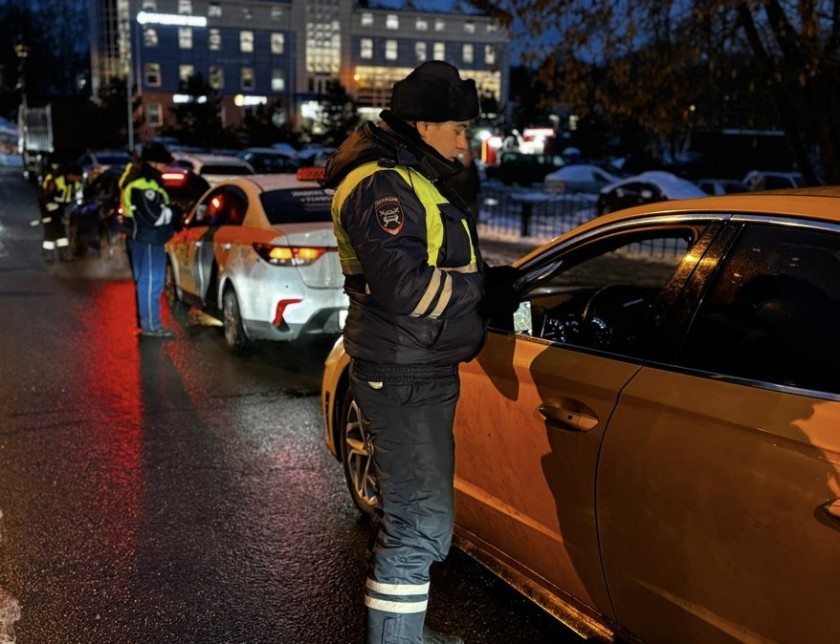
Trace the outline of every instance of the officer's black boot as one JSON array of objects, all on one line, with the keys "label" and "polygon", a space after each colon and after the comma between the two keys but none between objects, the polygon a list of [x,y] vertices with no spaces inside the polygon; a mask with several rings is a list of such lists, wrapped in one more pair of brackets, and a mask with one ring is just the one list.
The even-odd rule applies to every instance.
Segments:
[{"label": "officer's black boot", "polygon": [[464,640],[458,636],[441,633],[432,629],[425,624],[423,627],[423,644],[464,644]]}]

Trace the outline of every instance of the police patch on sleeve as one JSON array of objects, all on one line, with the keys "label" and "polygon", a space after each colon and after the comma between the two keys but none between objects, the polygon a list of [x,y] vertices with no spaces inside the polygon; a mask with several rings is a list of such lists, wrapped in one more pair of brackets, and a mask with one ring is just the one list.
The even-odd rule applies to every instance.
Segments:
[{"label": "police patch on sleeve", "polygon": [[384,231],[392,235],[396,235],[402,230],[404,222],[404,217],[401,204],[397,196],[391,195],[374,200],[374,208],[377,219],[380,226]]}]

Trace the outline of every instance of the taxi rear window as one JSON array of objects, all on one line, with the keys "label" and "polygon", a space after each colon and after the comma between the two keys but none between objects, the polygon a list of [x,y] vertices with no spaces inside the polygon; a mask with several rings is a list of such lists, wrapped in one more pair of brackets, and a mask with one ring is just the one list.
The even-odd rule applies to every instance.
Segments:
[{"label": "taxi rear window", "polygon": [[253,174],[252,170],[248,166],[242,165],[220,164],[204,164],[201,168],[200,174],[205,175],[222,175],[231,176]]},{"label": "taxi rear window", "polygon": [[331,222],[330,208],[331,204],[331,196],[326,193],[321,188],[312,188],[301,188],[277,190],[260,193],[260,199],[264,210],[268,219],[271,224],[281,224],[311,222]]}]

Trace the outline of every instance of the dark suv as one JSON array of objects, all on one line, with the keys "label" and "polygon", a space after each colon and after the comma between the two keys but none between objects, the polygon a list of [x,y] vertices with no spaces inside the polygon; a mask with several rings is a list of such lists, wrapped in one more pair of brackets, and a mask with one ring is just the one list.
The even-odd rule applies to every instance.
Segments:
[{"label": "dark suv", "polygon": [[524,186],[543,181],[546,175],[566,165],[561,154],[529,154],[509,151],[502,153],[499,164],[487,168],[487,176],[491,179],[499,179],[504,185],[518,184]]}]

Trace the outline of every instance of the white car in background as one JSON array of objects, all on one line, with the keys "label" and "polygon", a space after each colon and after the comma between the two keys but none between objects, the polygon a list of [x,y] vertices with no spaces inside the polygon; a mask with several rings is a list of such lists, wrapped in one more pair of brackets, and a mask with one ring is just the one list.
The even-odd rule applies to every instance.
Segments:
[{"label": "white car in background", "polygon": [[705,192],[695,184],[666,171],[656,171],[645,171],[640,174],[623,179],[602,189],[598,195],[597,210],[600,215],[635,206],[669,200],[686,199],[707,196]]},{"label": "white car in background", "polygon": [[549,173],[544,180],[544,190],[549,193],[576,193],[580,192],[592,194],[598,194],[603,187],[617,182],[622,178],[594,164],[571,164],[563,167],[556,171]]},{"label": "white car in background", "polygon": [[256,172],[251,164],[236,156],[204,153],[189,153],[173,151],[174,160],[171,166],[187,169],[203,177],[212,187],[227,179],[236,176],[252,175]]},{"label": "white car in background", "polygon": [[222,321],[226,345],[234,352],[243,352],[255,340],[293,341],[303,336],[338,335],[342,330],[348,304],[330,213],[331,197],[313,180],[303,181],[294,175],[272,174],[228,179],[212,188],[201,198],[185,220],[184,228],[167,243],[166,296],[173,310],[183,303],[194,305]]}]

